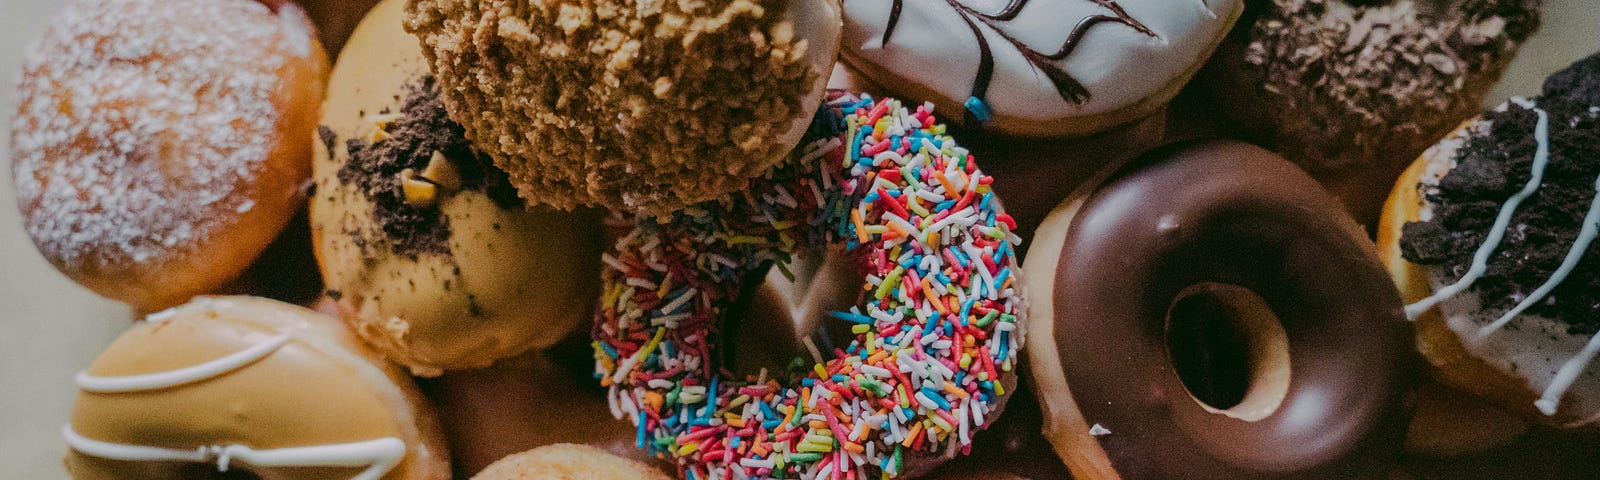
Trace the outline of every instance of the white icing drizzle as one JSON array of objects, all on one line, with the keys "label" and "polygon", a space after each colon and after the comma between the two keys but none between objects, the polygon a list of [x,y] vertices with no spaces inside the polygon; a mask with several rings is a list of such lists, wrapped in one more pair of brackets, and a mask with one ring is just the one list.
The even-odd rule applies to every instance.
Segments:
[{"label": "white icing drizzle", "polygon": [[1434,294],[1415,303],[1406,306],[1407,318],[1413,320],[1439,303],[1456,295],[1467,289],[1486,272],[1488,260],[1503,239],[1512,216],[1523,201],[1537,191],[1541,184],[1544,171],[1549,159],[1549,122],[1548,113],[1529,100],[1514,97],[1511,101],[1537,113],[1538,117],[1535,133],[1538,146],[1532,162],[1530,178],[1526,184],[1503,204],[1484,242],[1475,253],[1472,263],[1465,275],[1455,283],[1436,290]]},{"label": "white icing drizzle", "polygon": [[1536,407],[1545,415],[1554,415],[1558,410],[1561,398],[1588,366],[1600,351],[1600,334],[1595,334],[1579,354],[1570,359],[1558,370],[1557,375],[1535,403]]},{"label": "white icing drizzle", "polygon": [[398,464],[405,457],[406,449],[403,441],[394,437],[348,443],[260,450],[237,444],[202,446],[189,450],[119,444],[90,439],[82,436],[67,425],[62,430],[63,437],[71,449],[82,454],[105,459],[127,461],[152,461],[215,462],[219,472],[227,472],[234,460],[258,467],[368,467],[350,480],[377,480]]},{"label": "white icing drizzle", "polygon": [[291,341],[291,335],[285,333],[241,351],[201,364],[168,371],[147,374],[105,377],[91,375],[86,371],[80,371],[76,376],[76,383],[85,391],[101,393],[111,393],[152,390],[166,388],[200,381],[222,375],[255,362],[273,353]]},{"label": "white icing drizzle", "polygon": [[1497,331],[1523,312],[1541,300],[1570,275],[1600,231],[1600,178],[1596,178],[1595,187],[1596,194],[1585,217],[1579,234],[1560,265],[1552,274],[1549,279],[1513,308],[1504,314],[1494,322],[1480,329],[1478,333],[1480,339]]}]

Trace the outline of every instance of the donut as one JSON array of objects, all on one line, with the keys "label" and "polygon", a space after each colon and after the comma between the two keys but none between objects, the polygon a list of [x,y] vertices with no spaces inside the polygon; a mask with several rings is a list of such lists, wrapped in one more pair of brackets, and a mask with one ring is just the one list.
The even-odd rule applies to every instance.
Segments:
[{"label": "donut", "polygon": [[[782,168],[755,181],[735,200],[699,205],[669,217],[644,217],[602,257],[602,294],[594,331],[597,374],[619,418],[627,418],[637,429],[637,446],[677,462],[681,474],[692,478],[865,478],[915,476],[945,457],[967,452],[974,436],[1000,413],[1023,338],[1016,324],[1023,305],[1017,287],[1014,226],[974,159],[945,134],[929,104],[911,106],[892,100],[838,93],[821,109],[807,141]],[[790,258],[829,244],[842,244],[867,275],[860,300],[847,311],[832,312],[836,325],[849,328],[855,337],[809,366],[797,359],[789,369],[739,378],[727,373],[725,340],[718,338],[726,311],[747,276],[769,264],[784,272]]]},{"label": "donut", "polygon": [[271,479],[445,480],[451,477],[440,429],[428,405],[400,370],[374,356],[336,319],[300,307],[256,297],[228,297],[199,297],[188,303],[150,315],[119,337],[75,378],[80,391],[62,435],[70,449],[65,464],[74,479],[258,478]]},{"label": "donut", "polygon": [[[484,369],[450,372],[422,383],[424,393],[432,401],[444,425],[457,478],[466,478],[507,455],[557,443],[576,443],[603,449],[613,454],[667,468],[667,464],[653,459],[643,450],[635,448],[636,428],[612,420],[605,391],[592,380],[592,351],[585,335],[549,348],[502,360]],[[735,330],[726,333],[733,336],[734,373],[757,374],[762,367],[775,372],[787,367],[789,361],[805,352],[798,342],[788,303],[769,282],[760,284],[742,303],[731,306],[729,313],[745,321]]]},{"label": "donut", "polygon": [[1474,115],[1523,42],[1540,26],[1540,0],[1271,0],[1252,3],[1235,35],[1220,48],[1199,83],[1199,91],[1215,100],[1208,111],[1231,122],[1238,135],[1284,156],[1310,172],[1362,223],[1370,226],[1377,218],[1392,182],[1417,155],[1464,120]]},{"label": "donut", "polygon": [[304,204],[302,188],[310,173],[310,152],[327,61],[302,10],[291,3],[275,2],[272,7],[252,0],[78,0],[59,10],[25,54],[17,87],[17,111],[11,123],[12,175],[25,230],[46,259],[65,275],[100,295],[132,304],[139,311],[153,311],[176,305],[231,281],[253,261]]},{"label": "donut", "polygon": [[1015,0],[1004,2],[981,2],[966,0],[847,0],[843,2],[844,21],[842,58],[897,96],[931,99],[943,111],[964,111],[964,123],[1013,136],[1038,137],[1081,136],[1105,130],[1150,115],[1168,102],[1199,70],[1244,10],[1244,0],[1181,2],[1150,0]]},{"label": "donut", "polygon": [[516,194],[505,173],[494,167],[448,116],[418,47],[401,28],[404,0],[388,0],[378,5],[355,31],[330,78],[313,170],[317,189],[310,205],[313,242],[326,287],[362,338],[389,359],[407,366],[415,375],[434,376],[445,370],[479,368],[534,348],[548,346],[583,327],[596,293],[602,239],[598,214],[588,211],[559,212],[547,207],[528,207]]},{"label": "donut", "polygon": [[1269,151],[1234,141],[1181,142],[1153,150],[1123,167],[1108,170],[1060,205],[1039,229],[1024,267],[1030,298],[1028,380],[1043,405],[1045,435],[1076,478],[1383,478],[1404,440],[1415,368],[1411,331],[1372,245],[1352,220],[1305,173]]},{"label": "donut", "polygon": [[405,26],[421,43],[452,117],[462,121],[467,133],[509,176],[524,199],[565,209],[585,204],[661,215],[697,203],[726,197],[773,168],[797,145],[821,100],[837,54],[839,22],[837,0],[705,0],[701,1],[601,0],[590,2],[462,2],[450,0],[409,1]]},{"label": "donut", "polygon": [[1485,398],[1506,409],[1551,425],[1591,425],[1600,421],[1600,372],[1590,366],[1600,349],[1593,283],[1600,275],[1590,250],[1600,209],[1594,198],[1600,161],[1600,76],[1593,75],[1600,63],[1598,54],[1549,79],[1543,97],[1514,100],[1469,122],[1423,154],[1396,184],[1381,221],[1379,242],[1387,265],[1408,304],[1406,313],[1416,321],[1419,348],[1440,382]]},{"label": "donut", "polygon": [[507,456],[470,478],[474,480],[671,480],[669,476],[642,463],[617,456],[595,447],[571,444],[554,444]]}]

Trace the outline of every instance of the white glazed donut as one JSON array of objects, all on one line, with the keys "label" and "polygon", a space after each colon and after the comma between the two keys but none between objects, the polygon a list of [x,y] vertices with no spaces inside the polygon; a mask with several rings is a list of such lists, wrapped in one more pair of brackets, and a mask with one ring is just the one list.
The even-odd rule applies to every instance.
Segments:
[{"label": "white glazed donut", "polygon": [[844,59],[896,95],[934,101],[943,112],[967,111],[967,119],[1005,133],[1024,136],[1077,136],[1096,132],[1148,115],[1171,99],[1206,60],[1242,13],[1243,0],[845,0],[843,50]]}]

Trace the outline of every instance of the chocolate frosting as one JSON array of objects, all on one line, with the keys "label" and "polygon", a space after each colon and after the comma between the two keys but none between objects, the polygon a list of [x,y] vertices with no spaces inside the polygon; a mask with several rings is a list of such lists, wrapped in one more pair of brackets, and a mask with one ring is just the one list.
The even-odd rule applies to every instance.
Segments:
[{"label": "chocolate frosting", "polygon": [[[1100,426],[1098,439],[1122,478],[1381,478],[1401,445],[1410,410],[1410,385],[1414,375],[1411,328],[1404,318],[1401,300],[1378,262],[1370,242],[1311,178],[1274,154],[1239,142],[1211,142],[1164,147],[1143,157],[1091,197],[1073,221],[1058,264],[1054,290],[1055,340],[1068,383],[1087,424]],[[1280,322],[1287,345],[1287,390],[1279,404],[1254,421],[1243,420],[1204,406],[1191,395],[1206,396],[1204,388],[1186,387],[1170,354],[1168,312],[1182,291],[1210,282],[1254,291]],[[1204,372],[1216,365],[1188,365]]]}]

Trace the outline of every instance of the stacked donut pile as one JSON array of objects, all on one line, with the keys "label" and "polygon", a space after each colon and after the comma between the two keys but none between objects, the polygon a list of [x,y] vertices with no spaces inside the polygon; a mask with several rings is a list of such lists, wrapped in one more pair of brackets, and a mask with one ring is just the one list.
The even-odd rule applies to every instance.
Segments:
[{"label": "stacked donut pile", "polygon": [[75,378],[80,395],[62,432],[72,478],[486,479],[545,478],[1387,478],[1428,462],[1465,465],[1533,436],[1597,423],[1600,401],[1593,242],[1600,219],[1600,55],[1552,76],[1541,93],[1467,120],[1539,18],[1537,0],[1346,2],[1331,1],[955,0],[457,1],[76,0],[54,19],[26,56],[10,148],[24,228],[50,263],[86,288],[132,305],[142,317]]}]

